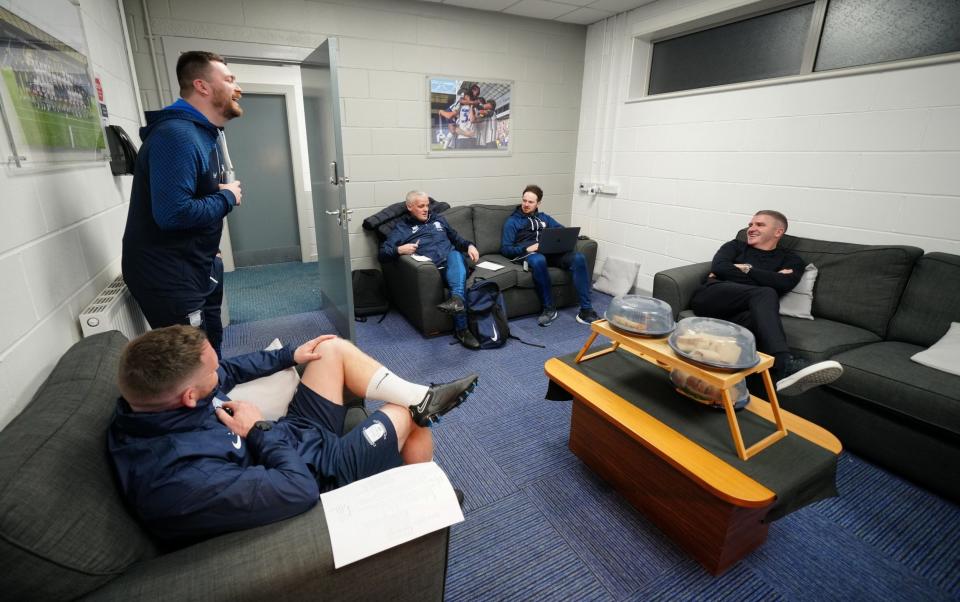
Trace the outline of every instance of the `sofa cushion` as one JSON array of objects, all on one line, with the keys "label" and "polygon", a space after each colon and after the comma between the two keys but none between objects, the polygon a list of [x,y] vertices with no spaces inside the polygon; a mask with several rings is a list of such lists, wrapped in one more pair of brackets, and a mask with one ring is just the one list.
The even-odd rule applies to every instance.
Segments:
[{"label": "sofa cushion", "polygon": [[953,322],[946,335],[930,347],[912,356],[913,361],[960,377],[960,322]]},{"label": "sofa cushion", "polygon": [[518,273],[522,273],[522,267],[511,262],[503,256],[498,254],[480,256],[480,262],[489,261],[504,266],[498,270],[490,270],[482,268],[477,268],[473,274],[473,280],[491,280],[497,283],[502,292],[517,285],[517,277]]},{"label": "sofa cushion", "polygon": [[[824,318],[867,329],[881,337],[885,336],[888,325],[896,309],[915,262],[924,253],[920,248],[907,246],[874,246],[818,240],[785,235],[779,245],[796,253],[807,263],[813,263],[819,270],[814,293],[813,314],[817,319]],[[745,240],[745,229],[737,235],[741,240]]]},{"label": "sofa cushion", "polygon": [[516,205],[479,205],[473,205],[474,229],[476,238],[475,243],[481,255],[500,254],[503,226],[506,220],[512,212],[516,209]]},{"label": "sofa cushion", "polygon": [[891,324],[887,338],[929,347],[941,338],[948,330],[952,322],[960,322],[960,256],[943,253],[930,253],[920,258],[916,263]]},{"label": "sofa cushion", "polygon": [[[572,282],[572,275],[570,271],[555,267],[548,267],[548,272],[552,287],[565,286]],[[523,271],[522,268],[517,274],[517,287],[521,288],[532,289],[536,287],[533,279],[532,273],[528,271]]]},{"label": "sofa cushion", "polygon": [[81,340],[66,352],[28,406],[0,434],[0,555],[4,560],[0,589],[10,599],[62,599],[79,597],[123,572],[130,564],[156,555],[154,544],[126,509],[115,482],[113,469],[107,453],[106,431],[114,413],[118,393],[115,382],[120,353],[127,339],[115,330]]},{"label": "sofa cushion", "polygon": [[855,348],[833,357],[844,366],[844,374],[830,386],[847,394],[911,417],[936,427],[960,434],[960,378],[919,364],[909,359],[923,347],[907,343],[886,341]]},{"label": "sofa cushion", "polygon": [[467,206],[461,206],[457,207],[453,207],[443,212],[442,215],[447,221],[450,226],[462,237],[472,242],[474,241],[474,228],[471,207]]},{"label": "sofa cushion", "polygon": [[780,316],[789,346],[793,352],[812,361],[821,361],[833,358],[837,354],[862,345],[879,342],[881,338],[872,332],[855,326],[820,318],[812,321],[793,317]]}]

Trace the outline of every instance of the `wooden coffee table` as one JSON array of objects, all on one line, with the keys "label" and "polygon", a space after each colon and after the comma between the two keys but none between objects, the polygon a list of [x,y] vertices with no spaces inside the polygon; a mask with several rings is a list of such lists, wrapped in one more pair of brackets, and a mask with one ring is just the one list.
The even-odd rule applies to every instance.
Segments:
[{"label": "wooden coffee table", "polygon": [[[581,459],[713,574],[719,574],[765,542],[769,524],[763,520],[777,499],[775,493],[693,441],[658,420],[569,364],[554,358],[545,363],[546,376],[573,396],[569,448]],[[784,410],[775,411],[766,401],[753,397],[745,409],[781,426],[785,435],[801,437],[836,455],[843,449],[838,439],[826,430]],[[594,333],[610,328],[604,320],[593,324]],[[677,394],[677,403],[695,403]]]}]

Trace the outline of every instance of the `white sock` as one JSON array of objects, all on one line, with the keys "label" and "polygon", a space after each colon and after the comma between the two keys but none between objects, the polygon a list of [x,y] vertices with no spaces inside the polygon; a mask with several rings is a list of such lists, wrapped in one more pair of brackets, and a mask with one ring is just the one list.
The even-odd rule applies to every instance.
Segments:
[{"label": "white sock", "polygon": [[375,373],[368,384],[365,398],[379,400],[406,407],[417,405],[422,401],[428,390],[427,386],[412,383],[403,379],[381,366]]}]

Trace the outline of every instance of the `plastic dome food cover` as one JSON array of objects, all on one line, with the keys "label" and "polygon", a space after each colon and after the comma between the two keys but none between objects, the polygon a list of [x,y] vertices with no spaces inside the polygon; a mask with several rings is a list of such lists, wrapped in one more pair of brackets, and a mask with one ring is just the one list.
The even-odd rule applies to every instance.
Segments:
[{"label": "plastic dome food cover", "polygon": [[676,327],[671,306],[665,302],[655,298],[639,295],[623,295],[613,298],[607,310],[605,316],[611,326],[630,333],[648,336],[662,336],[671,332]]}]

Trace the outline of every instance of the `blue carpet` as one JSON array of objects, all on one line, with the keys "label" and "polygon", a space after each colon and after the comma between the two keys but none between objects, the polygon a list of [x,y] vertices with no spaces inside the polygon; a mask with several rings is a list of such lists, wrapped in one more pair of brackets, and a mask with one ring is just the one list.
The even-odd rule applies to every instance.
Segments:
[{"label": "blue carpet", "polygon": [[[571,403],[545,401],[546,380],[542,366],[548,358],[573,352],[585,342],[589,330],[574,321],[575,310],[567,308],[550,328],[538,328],[535,315],[511,321],[511,330],[523,339],[548,345],[544,350],[510,341],[504,349],[474,352],[449,344],[451,337],[423,338],[395,311],[380,324],[373,321],[355,324],[358,345],[405,378],[425,382],[449,380],[471,369],[482,375],[474,396],[434,428],[437,461],[465,494],[465,522],[452,527],[446,590],[447,600],[912,600],[960,600],[960,508],[846,452],[838,464],[839,497],[819,502],[771,524],[767,543],[719,578],[711,576],[581,462],[567,448]],[[227,327],[224,348],[227,355],[259,349],[277,335],[295,345],[330,329],[329,323],[317,313],[300,313],[293,316]],[[597,311],[602,314],[610,298],[596,293]]]},{"label": "blue carpet", "polygon": [[224,291],[230,313],[231,325],[270,319],[278,317],[319,310],[321,306],[318,270],[317,263],[288,262],[262,266],[242,267],[224,274]]}]

